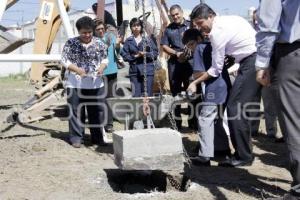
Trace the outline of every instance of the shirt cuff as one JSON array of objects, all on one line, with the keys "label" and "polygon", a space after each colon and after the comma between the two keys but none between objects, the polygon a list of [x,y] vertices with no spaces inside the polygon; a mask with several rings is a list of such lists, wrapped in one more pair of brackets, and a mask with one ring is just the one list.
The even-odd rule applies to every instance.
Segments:
[{"label": "shirt cuff", "polygon": [[109,62],[108,58],[104,59],[101,61],[101,64],[106,64],[106,66]]},{"label": "shirt cuff", "polygon": [[68,68],[72,63],[71,61],[67,60],[65,61],[61,61],[62,64],[67,70]]},{"label": "shirt cuff", "polygon": [[270,62],[270,58],[268,58],[257,55],[255,63],[255,66],[256,70],[265,69],[267,69],[269,66]]},{"label": "shirt cuff", "polygon": [[214,68],[215,67],[210,67],[207,71],[208,74],[213,77],[218,77],[220,73],[219,73],[218,69]]}]

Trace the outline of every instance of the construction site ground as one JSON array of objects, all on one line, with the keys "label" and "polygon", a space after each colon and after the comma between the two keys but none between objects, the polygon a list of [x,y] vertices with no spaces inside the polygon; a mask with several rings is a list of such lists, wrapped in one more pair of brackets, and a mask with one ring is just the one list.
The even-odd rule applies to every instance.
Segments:
[{"label": "construction site ground", "polygon": [[[191,183],[186,192],[175,191],[159,192],[155,190],[144,193],[123,193],[115,189],[111,180],[111,172],[118,169],[114,163],[113,150],[112,146],[102,147],[92,146],[87,140],[84,147],[77,149],[68,144],[68,122],[55,119],[50,119],[23,125],[2,123],[11,112],[27,100],[33,94],[34,89],[23,77],[19,78],[0,78],[0,117],[1,121],[0,144],[0,199],[28,199],[32,200],[49,199],[62,199],[66,200],[83,199],[95,200],[104,199],[108,200],[121,199],[149,199],[153,200],[160,199],[196,200],[203,199],[219,199],[240,200],[261,199],[272,196],[280,196],[290,189],[291,177],[287,169],[287,152],[284,143],[275,143],[272,139],[265,137],[263,124],[260,129],[262,133],[253,138],[253,144],[255,160],[251,167],[228,168],[217,167],[217,162],[212,162],[212,167],[201,167],[193,166],[185,168],[185,172],[191,179]],[[190,154],[197,144],[197,136],[194,132],[182,133],[184,145]],[[138,190],[139,185],[131,184],[131,191]],[[123,129],[123,125],[116,123],[114,129]]]}]

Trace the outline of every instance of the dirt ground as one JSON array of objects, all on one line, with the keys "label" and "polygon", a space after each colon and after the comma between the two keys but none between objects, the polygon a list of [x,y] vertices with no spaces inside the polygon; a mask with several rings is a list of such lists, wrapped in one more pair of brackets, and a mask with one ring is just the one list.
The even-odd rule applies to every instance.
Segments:
[{"label": "dirt ground", "polygon": [[[108,200],[119,199],[179,199],[196,199],[229,199],[240,200],[261,199],[271,196],[279,196],[289,190],[291,181],[290,175],[287,169],[287,156],[284,144],[277,143],[261,134],[253,139],[255,158],[254,164],[250,167],[230,168],[217,167],[217,162],[213,162],[211,167],[186,167],[185,171],[191,178],[191,185],[186,192],[172,191],[164,193],[154,190],[150,193],[138,193],[132,194],[119,192],[112,181],[112,171],[118,171],[113,162],[113,150],[111,146],[101,148],[87,144],[83,148],[75,149],[67,143],[68,129],[67,122],[53,119],[41,121],[26,125],[10,124],[2,123],[11,112],[27,100],[33,93],[34,89],[23,79],[0,79],[0,130],[0,200],[13,199],[62,199],[66,200],[73,199],[104,199]],[[196,144],[197,136],[193,133],[182,133],[184,143],[189,153]],[[117,127],[122,128],[121,124],[116,124]]]}]

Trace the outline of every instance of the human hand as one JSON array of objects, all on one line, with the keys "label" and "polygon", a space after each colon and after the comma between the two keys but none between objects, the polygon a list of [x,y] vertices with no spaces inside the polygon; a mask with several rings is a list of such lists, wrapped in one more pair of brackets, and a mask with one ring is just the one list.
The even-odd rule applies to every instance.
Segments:
[{"label": "human hand", "polygon": [[76,73],[81,77],[85,77],[87,75],[84,69],[82,68],[77,67],[79,68],[76,70]]},{"label": "human hand", "polygon": [[99,75],[99,76],[103,75],[103,73],[107,65],[105,64],[101,64],[99,68],[97,70],[97,75]]},{"label": "human hand", "polygon": [[124,42],[124,36],[121,36],[119,33],[116,39],[116,45],[119,45]]},{"label": "human hand", "polygon": [[145,54],[144,52],[138,52],[135,56],[135,58],[143,57]]},{"label": "human hand", "polygon": [[269,69],[261,69],[257,71],[256,74],[256,78],[257,82],[264,86],[268,86],[266,87],[270,86],[270,74]]},{"label": "human hand", "polygon": [[187,89],[187,92],[189,92],[193,94],[195,94],[197,90],[197,87],[195,83],[194,82],[190,83],[190,84]]}]

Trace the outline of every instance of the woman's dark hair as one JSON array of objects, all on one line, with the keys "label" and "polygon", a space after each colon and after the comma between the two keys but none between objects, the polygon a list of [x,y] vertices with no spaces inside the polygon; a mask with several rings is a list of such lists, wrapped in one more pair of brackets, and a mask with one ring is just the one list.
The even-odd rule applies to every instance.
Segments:
[{"label": "woman's dark hair", "polygon": [[84,17],[79,18],[76,23],[76,27],[78,31],[82,29],[90,29],[94,30],[95,26],[95,24],[93,20],[89,17],[88,16],[84,16]]},{"label": "woman's dark hair", "polygon": [[201,3],[195,7],[192,11],[190,15],[190,19],[193,20],[197,18],[204,19],[208,19],[208,17],[212,15],[212,16],[216,16],[216,14],[213,9],[208,6],[208,5],[204,3]]},{"label": "woman's dark hair", "polygon": [[98,3],[94,3],[92,6],[92,9],[96,15],[97,12],[97,9]]},{"label": "woman's dark hair", "polygon": [[182,38],[182,42],[185,46],[188,42],[193,41],[198,41],[200,37],[201,40],[204,40],[203,36],[201,31],[197,29],[189,29],[185,31]]},{"label": "woman's dark hair", "polygon": [[140,19],[136,18],[132,18],[129,24],[130,26],[130,28],[137,24],[141,26],[141,32],[139,33],[143,33],[143,27],[144,29],[143,24],[143,23]]}]

